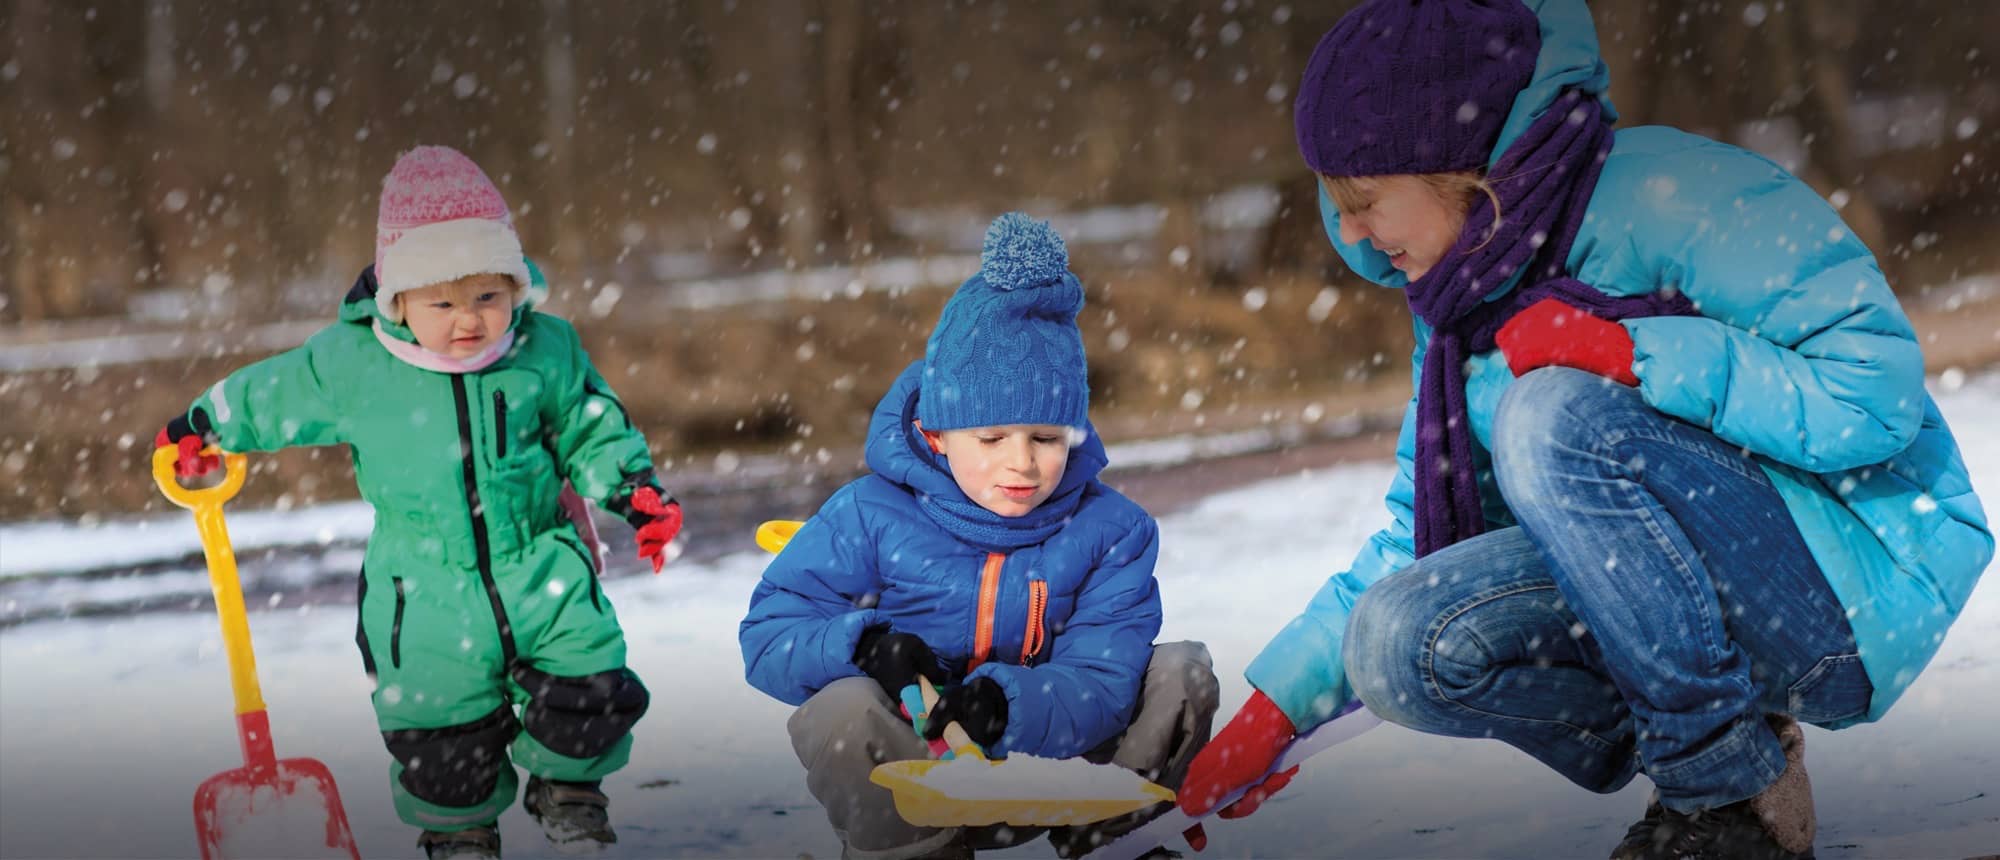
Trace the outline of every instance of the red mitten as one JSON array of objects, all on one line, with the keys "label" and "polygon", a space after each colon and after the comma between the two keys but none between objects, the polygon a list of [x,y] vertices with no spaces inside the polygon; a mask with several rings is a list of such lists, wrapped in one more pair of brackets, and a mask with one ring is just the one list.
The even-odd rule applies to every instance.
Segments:
[{"label": "red mitten", "polygon": [[[1178,794],[1178,806],[1191,817],[1204,815],[1232,791],[1262,779],[1295,735],[1295,726],[1265,693],[1254,693],[1239,711],[1196,757]],[[1268,796],[1289,781],[1295,768],[1271,777],[1232,807],[1248,802],[1248,807],[1224,817],[1240,817],[1253,811]]]},{"label": "red mitten", "polygon": [[666,547],[680,532],[683,520],[681,504],[670,498],[663,500],[654,488],[646,487],[635,491],[631,500],[633,519],[639,523],[636,533],[638,559],[651,561],[657,575],[666,563]]},{"label": "red mitten", "polygon": [[1539,301],[1510,318],[1495,335],[1496,342],[1516,377],[1546,366],[1563,366],[1587,371],[1627,385],[1637,386],[1639,381],[1632,371],[1635,344],[1623,325],[1599,318],[1554,298]]},{"label": "red mitten", "polygon": [[1206,849],[1207,839],[1204,826],[1198,822],[1183,831],[1183,835],[1192,850],[1198,853]]},{"label": "red mitten", "polygon": [[1248,791],[1235,802],[1216,813],[1223,819],[1236,819],[1248,816],[1256,811],[1264,801],[1286,786],[1299,771],[1299,766],[1295,765],[1291,768],[1273,774],[1258,785]]},{"label": "red mitten", "polygon": [[198,477],[206,474],[221,466],[221,459],[219,455],[201,453],[206,443],[201,435],[191,433],[176,440],[172,438],[168,428],[162,428],[156,436],[155,449],[173,447],[178,448],[175,468],[176,476],[181,478]]}]

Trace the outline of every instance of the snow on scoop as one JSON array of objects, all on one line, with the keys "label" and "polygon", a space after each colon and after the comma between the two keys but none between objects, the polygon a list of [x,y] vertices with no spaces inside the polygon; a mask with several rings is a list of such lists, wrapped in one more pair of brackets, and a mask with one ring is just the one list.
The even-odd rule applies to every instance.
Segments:
[{"label": "snow on scoop", "polygon": [[193,511],[209,570],[228,660],[244,766],[215,774],[198,786],[192,807],[203,860],[261,857],[360,858],[332,775],[324,763],[308,758],[277,759],[266,709],[261,693],[235,559],[224,522],[222,505],[240,490],[248,473],[243,455],[224,454],[224,479],[218,486],[202,489],[183,488],[175,479],[176,448],[157,449],[152,464],[156,482],[169,501]]},{"label": "snow on scoop", "polygon": [[[1055,760],[1019,755],[991,762],[955,722],[944,730],[947,751],[941,760],[888,762],[873,769],[870,780],[892,791],[898,813],[911,824],[935,827],[977,826],[1003,823],[1018,826],[1060,826],[1092,823],[1175,800],[1174,792],[1115,765],[1094,765],[1078,759]],[[757,544],[768,552],[780,552],[802,524],[796,521],[768,521],[756,531]],[[928,679],[918,679],[923,712],[911,714],[919,732],[938,695]]]},{"label": "snow on scoop", "polygon": [[[1163,815],[1085,855],[1090,860],[1134,860],[1159,847],[1167,845],[1169,840],[1201,824],[1202,819],[1234,803],[1262,779],[1228,794],[1206,814],[1198,818],[1188,815],[1177,807]],[[1294,739],[1265,776],[1297,766],[1317,753],[1356,736],[1380,724],[1381,719],[1354,700],[1331,720]]]},{"label": "snow on scoop", "polygon": [[[1060,826],[1092,823],[1174,800],[1174,793],[1121,767],[1017,755],[1000,762],[990,761],[955,722],[943,731],[949,751],[942,760],[888,762],[872,770],[870,781],[892,790],[899,815],[914,825],[938,827],[975,826],[1005,823],[1016,826]],[[928,678],[918,678],[923,710],[913,720],[920,733],[938,696]]]}]

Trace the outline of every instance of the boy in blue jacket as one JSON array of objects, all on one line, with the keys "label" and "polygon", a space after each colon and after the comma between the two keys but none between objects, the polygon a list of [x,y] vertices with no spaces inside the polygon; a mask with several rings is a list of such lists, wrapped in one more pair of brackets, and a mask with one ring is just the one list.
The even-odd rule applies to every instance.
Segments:
[{"label": "boy in blue jacket", "polygon": [[[1040,828],[928,828],[908,824],[895,812],[891,792],[868,782],[871,770],[882,762],[927,759],[930,751],[898,707],[898,693],[922,675],[940,688],[929,726],[933,735],[954,720],[993,757],[1019,754],[1115,763],[1172,789],[1209,736],[1218,691],[1206,647],[1193,641],[1154,646],[1162,611],[1153,572],[1158,550],[1158,526],[1140,507],[1096,479],[1108,460],[1088,418],[1087,368],[1076,316],[1084,300],[1061,240],[1048,225],[1014,212],[995,220],[985,238],[981,269],[949,301],[920,361],[902,373],[874,413],[865,450],[871,473],[836,492],[767,568],[739,631],[749,682],[797,709],[788,726],[811,791],[825,808],[848,858],[970,857],[974,849],[1003,847],[1041,835]],[[1085,827],[1055,828],[1048,835],[1061,856],[1076,856],[1157,814],[1161,808]]]}]

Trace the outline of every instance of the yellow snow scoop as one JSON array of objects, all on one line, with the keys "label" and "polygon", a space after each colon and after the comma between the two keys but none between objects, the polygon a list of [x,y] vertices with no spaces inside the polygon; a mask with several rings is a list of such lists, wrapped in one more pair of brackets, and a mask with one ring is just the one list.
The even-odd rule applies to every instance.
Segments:
[{"label": "yellow snow scoop", "polygon": [[[1174,792],[1113,765],[1094,765],[1079,759],[1051,760],[1022,756],[991,762],[955,722],[943,731],[950,759],[887,762],[873,769],[870,780],[892,791],[898,813],[907,821],[920,826],[949,827],[1000,824],[1049,827],[1087,824],[1175,801]],[[765,522],[756,531],[758,546],[772,553],[780,551],[803,523],[783,520]],[[927,678],[918,678],[923,713],[912,714],[919,727],[937,700],[937,691]]]},{"label": "yellow snow scoop", "polygon": [[182,488],[174,476],[178,449],[166,446],[155,451],[152,466],[156,483],[171,502],[193,511],[207,562],[229,664],[243,766],[215,774],[199,785],[192,806],[203,859],[262,857],[360,858],[332,774],[324,763],[310,758],[277,759],[256,669],[238,573],[221,506],[241,489],[247,475],[246,458],[240,454],[223,454],[224,480],[217,486],[201,489]]}]

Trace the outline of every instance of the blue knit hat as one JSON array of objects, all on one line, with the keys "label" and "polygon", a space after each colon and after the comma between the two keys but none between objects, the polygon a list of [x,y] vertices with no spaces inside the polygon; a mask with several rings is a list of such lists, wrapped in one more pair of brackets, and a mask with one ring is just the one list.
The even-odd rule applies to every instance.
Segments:
[{"label": "blue knit hat", "polygon": [[1485,168],[1517,94],[1530,82],[1541,44],[1538,18],[1519,0],[1369,0],[1342,17],[1320,40],[1309,60],[1295,102],[1295,135],[1304,160],[1316,173],[1346,177],[1449,172]]},{"label": "blue knit hat", "polygon": [[1086,425],[1089,398],[1086,359],[1076,317],[1085,302],[1080,282],[1069,271],[1065,244],[1050,225],[1014,211],[998,217],[985,233],[980,271],[962,285],[946,305],[927,345],[916,415],[927,431],[1025,424],[1046,424],[1080,428]]}]

